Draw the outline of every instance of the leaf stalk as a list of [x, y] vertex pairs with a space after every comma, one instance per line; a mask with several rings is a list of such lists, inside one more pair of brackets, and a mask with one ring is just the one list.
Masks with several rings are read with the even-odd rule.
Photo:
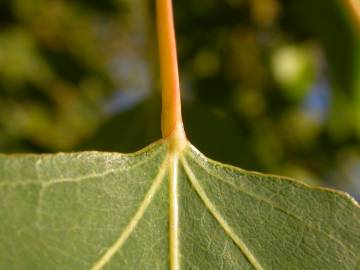
[[158, 41], [159, 45], [160, 67], [162, 82], [162, 118], [161, 120], [162, 134], [164, 138], [168, 137], [176, 133], [178, 137], [185, 137], [185, 134], [183, 126], [181, 111], [181, 103], [180, 88], [177, 55], [172, 4], [172, 0], [156, 0], [157, 19]]

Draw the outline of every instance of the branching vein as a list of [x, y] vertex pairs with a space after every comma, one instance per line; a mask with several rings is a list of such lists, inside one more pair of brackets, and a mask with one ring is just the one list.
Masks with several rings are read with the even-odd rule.
[[156, 193], [159, 189], [164, 178], [165, 174], [167, 170], [167, 158], [160, 167], [159, 171], [154, 181], [145, 197], [141, 203], [138, 209], [135, 214], [113, 245], [109, 247], [109, 248], [98, 261], [94, 263], [90, 270], [99, 270], [103, 268], [111, 259], [114, 255], [117, 252], [121, 249], [123, 245], [134, 230], [146, 211]]
[[201, 199], [206, 207], [218, 222], [223, 229], [226, 233], [234, 242], [252, 265], [254, 269], [258, 270], [262, 270], [264, 269], [246, 245], [238, 236], [231, 227], [222, 216], [215, 206], [208, 197], [206, 193], [200, 184], [196, 177], [192, 171], [185, 158], [181, 157], [181, 161], [184, 168], [186, 172], [193, 187], [198, 194]]
[[347, 249], [354, 255], [355, 255], [351, 248], [346, 245], [341, 241], [334, 236], [324, 231], [320, 230], [313, 226], [312, 226], [308, 223], [299, 217], [285, 209], [266, 199], [253, 193], [241, 188], [240, 188], [233, 183], [213, 173], [208, 169], [202, 166], [197, 160], [192, 157], [190, 157], [193, 161], [205, 170], [208, 174], [212, 176], [219, 181], [222, 182], [227, 185], [231, 186], [231, 188], [237, 191], [247, 195], [258, 201], [260, 201], [270, 206], [271, 207], [280, 211], [296, 220], [302, 224], [307, 228], [318, 233], [323, 235], [329, 239], [330, 240], [335, 242], [342, 247], [342, 248]]

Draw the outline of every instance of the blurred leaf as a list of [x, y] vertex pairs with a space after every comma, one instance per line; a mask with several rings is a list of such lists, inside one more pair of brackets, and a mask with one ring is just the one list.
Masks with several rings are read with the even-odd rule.
[[276, 80], [285, 93], [288, 98], [295, 101], [303, 99], [305, 95], [310, 89], [314, 82], [315, 78], [315, 66], [313, 62], [313, 58], [310, 52], [311, 52], [309, 48], [297, 46], [284, 46], [279, 48], [278, 48], [273, 52], [272, 59], [272, 69]]
[[282, 0], [286, 13], [286, 21], [295, 31], [301, 29], [303, 33], [306, 32], [320, 40], [322, 45], [325, 49], [327, 58], [329, 62], [334, 85], [334, 91], [347, 92], [347, 106], [353, 107], [355, 119], [349, 128], [353, 130], [355, 128], [360, 136], [360, 39], [360, 35], [357, 30], [344, 3], [340, 0], [322, 0], [316, 1], [308, 0], [300, 1], [292, 0], [288, 1]]
[[158, 95], [155, 95], [135, 106], [129, 110], [123, 112], [107, 120], [103, 125], [98, 128], [98, 132], [77, 147], [77, 150], [90, 150], [126, 152], [133, 152], [139, 149], [161, 137], [160, 131], [161, 129], [158, 119], [160, 118], [160, 99]]
[[307, 0], [301, 1], [291, 0], [282, 2], [286, 11], [285, 16], [289, 25], [302, 30], [303, 34], [306, 31], [319, 39], [324, 47], [329, 61], [331, 65], [332, 74], [340, 87], [347, 91], [355, 90], [359, 86], [356, 78], [360, 71], [359, 67], [360, 63], [360, 37], [355, 30], [355, 26], [353, 25], [345, 6], [341, 0], [321, 0], [317, 1]]

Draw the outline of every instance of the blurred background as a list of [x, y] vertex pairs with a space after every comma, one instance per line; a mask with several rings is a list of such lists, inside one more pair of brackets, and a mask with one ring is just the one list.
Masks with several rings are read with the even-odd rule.
[[[341, 189], [360, 199], [360, 35], [342, 0], [174, 0], [174, 4], [183, 100], [184, 121], [188, 136], [192, 143], [206, 155], [217, 160], [239, 166], [245, 169], [294, 177], [308, 183]], [[43, 153], [63, 151], [95, 150], [129, 152], [135, 151], [160, 138], [160, 99], [158, 58], [155, 26], [154, 1], [137, 0], [0, 0], [0, 152], [8, 153], [27, 152]]]

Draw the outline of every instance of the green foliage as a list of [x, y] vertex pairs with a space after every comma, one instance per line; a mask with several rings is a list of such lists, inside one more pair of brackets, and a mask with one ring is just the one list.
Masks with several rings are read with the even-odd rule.
[[[360, 206], [345, 193], [308, 186], [286, 178], [246, 171], [207, 159], [186, 140], [185, 148], [173, 149], [171, 138], [161, 140], [134, 154], [118, 154], [113, 151], [132, 152], [159, 138], [160, 100], [157, 94], [147, 93], [158, 87], [150, 79], [157, 71], [152, 29], [146, 29], [152, 10], [141, 1], [82, 1], [11, 0], [0, 2], [0, 152], [49, 152], [90, 149], [108, 151], [37, 155], [0, 155], [0, 269], [324, 269], [358, 269], [360, 244]], [[358, 74], [360, 41], [340, 1], [253, 0], [209, 1], [175, 1], [181, 69], [183, 74], [184, 122], [189, 140], [211, 157], [247, 168], [296, 175], [308, 182], [337, 186], [357, 194], [359, 154], [359, 107], [360, 87]]]
[[0, 122], [0, 145], [1, 151], [48, 151], [69, 150], [78, 145], [81, 140], [93, 132], [99, 124], [102, 118], [102, 109], [100, 105], [114, 86], [112, 75], [108, 71], [106, 64], [113, 55], [115, 49], [110, 46], [119, 40], [118, 35], [97, 32], [94, 20], [102, 21], [103, 26], [111, 30], [115, 29], [115, 23], [126, 24], [118, 18], [123, 8], [122, 1], [115, 4], [112, 0], [102, 1], [89, 1], [98, 6], [94, 9], [90, 5], [85, 10], [81, 1], [46, 1], [42, 0], [30, 1], [16, 0], [1, 2], [0, 9], [6, 16], [1, 15], [0, 28]]
[[[181, 269], [357, 269], [359, 265], [360, 235], [360, 207], [347, 195], [333, 191], [308, 187], [288, 179], [246, 171], [209, 160], [187, 142], [183, 150], [171, 152], [167, 140], [161, 140], [139, 152], [126, 155], [114, 153], [85, 152], [72, 154], [0, 156], [0, 258], [0, 269], [170, 269], [169, 258], [179, 264]], [[168, 248], [173, 245], [174, 234], [178, 236], [179, 248], [172, 252]], [[169, 227], [169, 221], [176, 216], [175, 227]], [[178, 208], [172, 207], [176, 203]]]

